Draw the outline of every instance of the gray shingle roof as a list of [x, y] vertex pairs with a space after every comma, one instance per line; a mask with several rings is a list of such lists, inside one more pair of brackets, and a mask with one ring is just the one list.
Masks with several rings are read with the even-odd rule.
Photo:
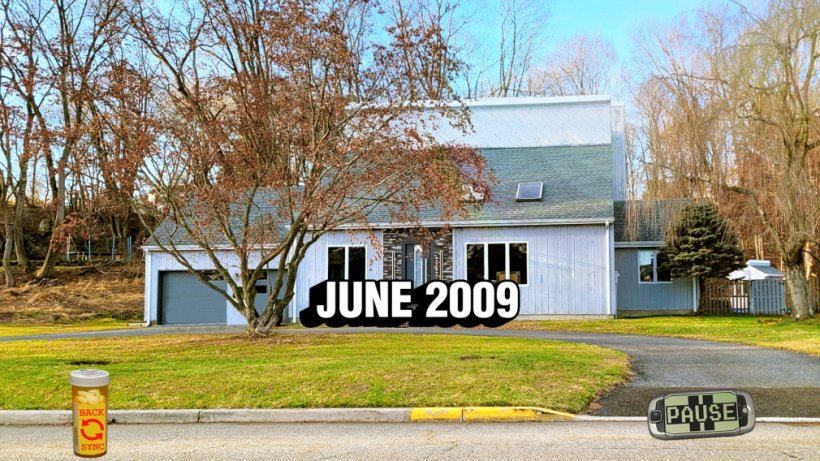
[[[458, 221], [478, 222], [491, 221], [508, 221], [613, 219], [611, 148], [607, 145], [524, 148], [481, 149], [489, 168], [495, 175], [497, 182], [492, 188], [492, 201], [477, 212], [473, 212], [465, 219], [459, 217]], [[196, 243], [186, 234], [166, 219], [155, 231], [156, 236], [166, 242], [172, 237], [178, 246]], [[534, 201], [516, 201], [516, 193], [519, 182], [540, 182], [544, 183], [542, 200]], [[256, 198], [261, 208], [255, 215], [274, 214], [272, 201], [260, 196]], [[371, 214], [370, 219], [373, 224], [390, 224], [387, 210], [378, 210]], [[423, 221], [439, 221], [439, 212], [433, 208], [421, 211], [420, 216]], [[145, 246], [156, 245], [155, 241], [151, 238]]]
[[[568, 220], [597, 218], [611, 219], [613, 215], [611, 150], [609, 145], [577, 146], [530, 148], [486, 149], [481, 150], [498, 182], [492, 189], [492, 202], [484, 206], [480, 211], [470, 214], [469, 221], [564, 219]], [[538, 201], [519, 202], [515, 200], [518, 182], [533, 182], [544, 181], [543, 198]]]
[[664, 241], [667, 228], [674, 220], [681, 208], [692, 201], [686, 199], [675, 199], [671, 200], [625, 201], [614, 201], [615, 227], [615, 242]]
[[784, 273], [768, 264], [760, 264], [750, 263], [749, 266], [763, 273], [768, 275], [783, 276]]
[[[174, 245], [197, 245], [196, 239], [192, 238], [182, 225], [177, 225], [171, 218], [167, 218], [154, 229], [154, 235], [146, 241], [145, 246], [157, 246], [157, 239], [167, 246], [173, 241]], [[277, 199], [275, 191], [262, 189], [256, 192], [249, 216], [250, 222], [254, 225], [277, 221], [281, 224], [282, 220], [276, 213], [277, 209], [274, 205]], [[228, 241], [224, 234], [215, 223], [210, 228], [198, 222], [199, 226], [193, 225], [189, 226], [197, 232], [202, 232], [213, 245], [228, 245]], [[231, 230], [236, 235], [240, 237], [245, 206], [235, 202], [231, 211], [235, 216], [231, 221]], [[274, 230], [269, 224], [262, 230], [256, 227], [251, 235], [271, 235], [276, 231], [277, 235], [283, 235], [288, 227], [280, 225]], [[186, 219], [190, 221], [191, 217], [186, 215]]]

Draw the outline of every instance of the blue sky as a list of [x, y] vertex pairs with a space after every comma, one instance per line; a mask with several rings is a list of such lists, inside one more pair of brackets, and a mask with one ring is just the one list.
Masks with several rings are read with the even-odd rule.
[[[546, 25], [541, 44], [536, 52], [534, 65], [543, 64], [558, 42], [569, 39], [577, 35], [598, 35], [614, 45], [618, 58], [618, 64], [612, 73], [613, 95], [616, 99], [629, 97], [623, 91], [622, 77], [631, 73], [621, 73], [622, 69], [631, 67], [634, 57], [634, 35], [644, 28], [666, 28], [679, 17], [703, 7], [707, 0], [633, 0], [629, 1], [585, 0], [530, 0], [536, 13], [539, 9], [544, 11]], [[500, 0], [461, 0], [462, 11], [469, 16], [468, 34], [480, 44], [490, 61], [497, 60], [497, 49], [500, 37]]]
[[642, 0], [620, 1], [594, 0], [557, 0], [542, 2], [549, 9], [548, 30], [549, 39], [558, 41], [580, 34], [588, 35], [599, 34], [614, 44], [620, 60], [625, 61], [632, 58], [632, 38], [634, 31], [654, 23], [667, 24], [673, 21], [680, 14], [700, 8], [704, 4], [704, 0]]

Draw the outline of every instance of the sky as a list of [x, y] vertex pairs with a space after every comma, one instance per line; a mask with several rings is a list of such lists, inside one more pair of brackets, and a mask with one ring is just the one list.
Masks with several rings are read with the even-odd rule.
[[[634, 57], [634, 35], [644, 28], [656, 26], [662, 27], [670, 25], [680, 16], [702, 8], [707, 0], [531, 0], [535, 9], [543, 8], [546, 20], [546, 29], [544, 33], [544, 40], [540, 49], [542, 59], [554, 50], [557, 43], [571, 38], [577, 35], [597, 35], [612, 43], [618, 56], [618, 66], [613, 71], [613, 82], [623, 75], [622, 69], [630, 66]], [[461, 6], [467, 11], [473, 12], [469, 20], [470, 33], [481, 41], [483, 49], [495, 50], [499, 41], [500, 31], [499, 0], [462, 0]], [[622, 93], [621, 98], [629, 98]]]
[[548, 23], [548, 34], [555, 37], [559, 41], [580, 34], [586, 35], [599, 34], [614, 44], [620, 60], [629, 60], [632, 56], [632, 36], [636, 30], [654, 23], [667, 24], [683, 13], [698, 9], [704, 4], [704, 0], [631, 0], [627, 1], [587, 0], [556, 0], [552, 1], [542, 0], [545, 6], [550, 12]]
[[[554, 50], [557, 43], [577, 35], [599, 35], [614, 45], [618, 58], [618, 66], [613, 70], [612, 81], [618, 80], [623, 74], [622, 69], [629, 66], [633, 58], [633, 35], [637, 30], [654, 24], [669, 25], [677, 16], [701, 8], [708, 0], [515, 0], [531, 3], [534, 10], [543, 10], [546, 23], [543, 42], [539, 49], [542, 58]], [[471, 40], [476, 40], [489, 62], [497, 59], [497, 49], [500, 38], [500, 5], [502, 0], [455, 0], [461, 15], [466, 15], [468, 23], [466, 31]], [[174, 4], [174, 0], [157, 0], [167, 6]], [[393, 0], [381, 0], [386, 4]]]

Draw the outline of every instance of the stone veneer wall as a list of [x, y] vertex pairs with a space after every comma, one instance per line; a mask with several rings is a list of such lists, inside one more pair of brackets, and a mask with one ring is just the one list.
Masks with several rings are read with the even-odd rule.
[[[413, 235], [412, 230], [406, 229], [384, 230], [383, 238], [384, 260], [384, 279], [403, 279], [402, 251], [403, 244], [416, 240]], [[434, 262], [431, 280], [439, 280], [451, 281], [453, 277], [453, 263], [452, 230], [446, 230], [433, 241], [433, 254]]]

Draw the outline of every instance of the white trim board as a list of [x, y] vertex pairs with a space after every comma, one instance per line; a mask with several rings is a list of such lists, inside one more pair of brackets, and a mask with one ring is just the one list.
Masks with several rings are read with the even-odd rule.
[[[612, 223], [613, 218], [589, 218], [568, 220], [558, 219], [526, 220], [470, 221], [459, 221], [453, 222], [435, 221], [421, 222], [421, 226], [430, 228], [448, 226], [452, 228], [493, 227], [517, 227], [550, 226], [593, 225], [604, 225], [608, 222]], [[415, 228], [415, 225], [408, 223], [397, 223], [389, 224], [372, 224], [372, 230]], [[663, 242], [623, 242], [628, 244], [636, 243], [644, 245], [630, 245], [623, 247], [663, 246]], [[176, 249], [182, 251], [197, 251], [203, 249], [198, 245], [177, 245]], [[335, 231], [346, 231], [357, 230], [367, 232], [361, 226], [339, 226]], [[144, 251], [165, 251], [158, 245], [145, 245], [141, 247]], [[216, 250], [234, 250], [229, 246], [220, 246], [212, 248]], [[616, 242], [614, 247], [618, 248], [620, 244]], [[272, 248], [272, 245], [262, 248]]]
[[[473, 227], [519, 227], [552, 225], [556, 226], [567, 225], [605, 225], [607, 221], [613, 222], [614, 217], [603, 217], [599, 218], [556, 219], [508, 220], [487, 220], [465, 221], [421, 221], [420, 224], [424, 227], [439, 227], [448, 226], [452, 228]], [[410, 228], [416, 227], [415, 223], [375, 223], [371, 224], [372, 228], [377, 229], [387, 229]], [[350, 226], [341, 226], [336, 230], [364, 230], [358, 226], [348, 225]]]
[[634, 249], [643, 248], [649, 248], [653, 249], [658, 248], [665, 246], [665, 242], [661, 241], [636, 241], [634, 242], [615, 242], [614, 245], [615, 248], [636, 248]]

